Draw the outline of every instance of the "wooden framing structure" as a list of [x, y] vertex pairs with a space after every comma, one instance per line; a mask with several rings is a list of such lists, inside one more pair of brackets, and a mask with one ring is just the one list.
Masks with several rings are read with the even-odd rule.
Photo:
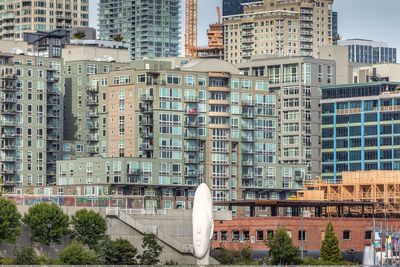
[[[371, 171], [342, 172], [342, 180], [336, 183], [325, 181], [321, 179], [304, 181], [304, 190], [297, 192], [297, 198], [302, 200], [329, 201], [340, 201], [371, 202], [375, 203], [375, 214], [382, 216], [396, 216], [400, 215], [400, 171], [382, 171], [375, 170]], [[372, 212], [372, 210], [366, 210], [366, 212]]]

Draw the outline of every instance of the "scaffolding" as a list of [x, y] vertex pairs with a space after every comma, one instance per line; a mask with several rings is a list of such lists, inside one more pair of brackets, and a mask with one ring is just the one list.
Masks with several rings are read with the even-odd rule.
[[[398, 216], [400, 213], [400, 171], [382, 171], [375, 170], [371, 171], [343, 172], [341, 181], [333, 182], [320, 179], [304, 181], [304, 189], [298, 192], [297, 197], [302, 200], [346, 201], [365, 202], [371, 202], [375, 203], [375, 210], [367, 210], [366, 213], [374, 213], [381, 216]], [[351, 211], [355, 213], [361, 212], [357, 210]]]

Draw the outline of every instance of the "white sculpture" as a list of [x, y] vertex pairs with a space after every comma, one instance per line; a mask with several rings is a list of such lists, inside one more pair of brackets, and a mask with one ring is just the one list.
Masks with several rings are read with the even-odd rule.
[[197, 260], [197, 265], [209, 265], [210, 261], [210, 241], [212, 237], [213, 233], [214, 226], [213, 217], [213, 210], [212, 199], [210, 191], [206, 184], [202, 183], [198, 187], [195, 193], [192, 215], [193, 237], [193, 253]]

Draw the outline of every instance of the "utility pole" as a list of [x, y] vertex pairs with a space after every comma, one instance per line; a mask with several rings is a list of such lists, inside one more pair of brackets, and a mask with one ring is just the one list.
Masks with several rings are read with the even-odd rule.
[[301, 210], [300, 218], [301, 220], [301, 259], [304, 259], [304, 243], [305, 235], [303, 221], [303, 212], [302, 208], [300, 208]]

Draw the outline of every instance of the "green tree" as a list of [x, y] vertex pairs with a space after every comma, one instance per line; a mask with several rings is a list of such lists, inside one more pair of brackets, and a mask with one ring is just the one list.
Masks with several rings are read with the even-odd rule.
[[221, 264], [226, 265], [258, 265], [259, 263], [257, 260], [253, 259], [252, 254], [252, 249], [248, 246], [246, 246], [239, 250], [240, 251], [235, 250], [231, 250], [224, 248], [223, 247], [217, 250], [212, 251], [212, 256], [218, 260]]
[[100, 243], [98, 250], [99, 257], [103, 264], [112, 265], [136, 265], [137, 263], [136, 257], [137, 253], [137, 249], [126, 239], [119, 238], [115, 240], [108, 239]]
[[23, 220], [30, 228], [32, 233], [31, 240], [42, 244], [49, 245], [53, 242], [56, 243], [60, 243], [63, 236], [68, 233], [69, 219], [68, 215], [65, 214], [62, 209], [55, 204], [44, 203], [40, 203], [33, 206], [29, 208], [28, 213], [24, 216]]
[[25, 247], [15, 251], [15, 264], [18, 265], [35, 265], [39, 264], [39, 259], [36, 253], [32, 247]]
[[0, 242], [3, 241], [9, 243], [15, 243], [17, 236], [21, 233], [20, 222], [21, 216], [18, 211], [15, 205], [10, 201], [4, 198], [0, 198]]
[[123, 36], [121, 34], [117, 34], [113, 36], [113, 41], [120, 42], [123, 40]]
[[336, 263], [341, 262], [342, 258], [339, 246], [339, 242], [335, 234], [333, 226], [331, 222], [330, 221], [327, 225], [324, 238], [321, 244], [321, 249], [320, 247], [321, 255], [321, 260], [329, 262]]
[[97, 263], [97, 258], [94, 252], [90, 250], [88, 250], [85, 246], [80, 243], [76, 242], [72, 242], [71, 244], [64, 248], [64, 249], [59, 255], [60, 261], [62, 264], [71, 265], [92, 265]]
[[73, 34], [73, 39], [84, 39], [86, 36], [87, 35], [83, 32], [78, 31]]
[[88, 246], [89, 248], [94, 249], [99, 241], [106, 238], [106, 233], [107, 227], [105, 219], [98, 213], [84, 209], [81, 209], [74, 214], [71, 218], [71, 223], [73, 227], [72, 233], [74, 237], [83, 244]]
[[143, 254], [139, 256], [141, 265], [155, 265], [160, 262], [159, 258], [162, 252], [163, 247], [158, 244], [156, 236], [152, 233], [151, 234], [147, 234], [143, 236], [142, 243], [142, 248], [144, 249]]
[[273, 237], [269, 237], [266, 243], [270, 250], [269, 251], [272, 263], [273, 264], [294, 264], [299, 254], [299, 250], [293, 246], [292, 241], [285, 228], [282, 227], [277, 230]]

